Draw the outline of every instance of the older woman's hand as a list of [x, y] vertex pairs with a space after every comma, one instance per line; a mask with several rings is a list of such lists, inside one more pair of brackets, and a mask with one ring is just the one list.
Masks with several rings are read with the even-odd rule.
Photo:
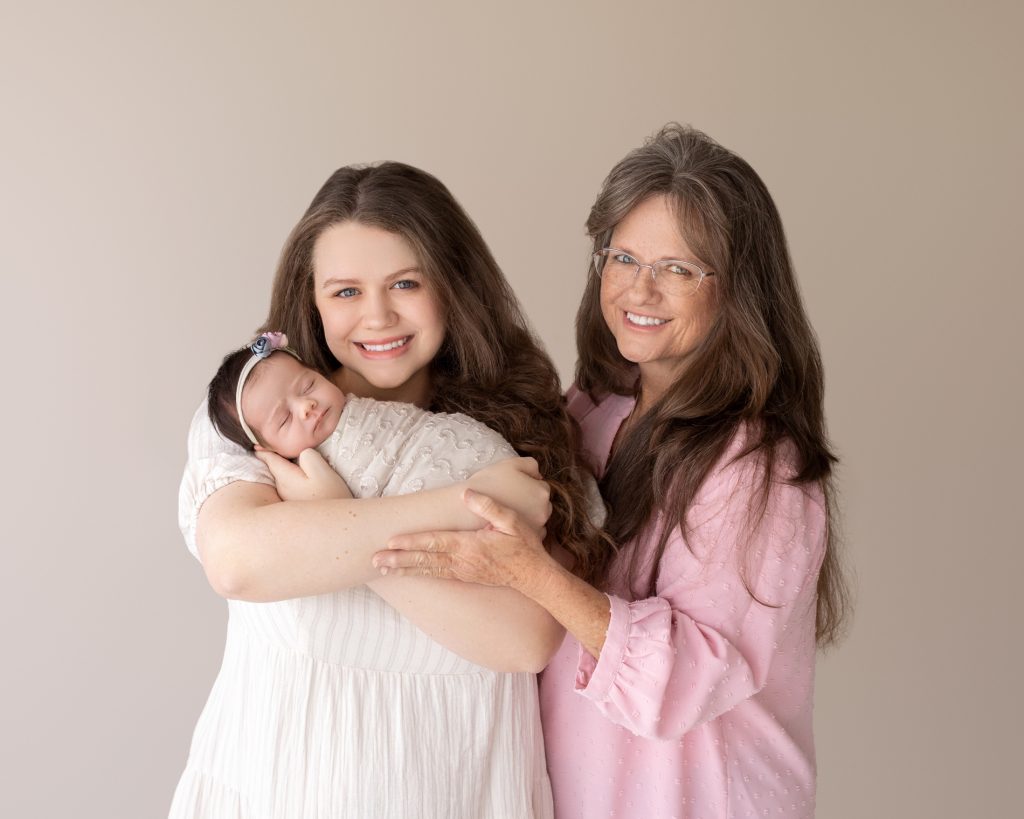
[[491, 497], [466, 489], [463, 500], [473, 513], [486, 521], [488, 525], [476, 531], [436, 531], [397, 536], [388, 541], [388, 549], [374, 554], [373, 563], [385, 575], [425, 576], [459, 580], [493, 586], [506, 586], [523, 591], [538, 575], [543, 563], [553, 561], [545, 550], [541, 539], [530, 524], [511, 509], [500, 504]]

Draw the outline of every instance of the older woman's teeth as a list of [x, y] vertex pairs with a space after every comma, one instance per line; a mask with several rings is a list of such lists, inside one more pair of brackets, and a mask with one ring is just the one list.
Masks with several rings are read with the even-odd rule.
[[668, 319], [663, 319], [635, 314], [627, 311], [626, 314], [628, 320], [632, 323], [643, 326], [655, 326], [664, 324], [668, 322]]
[[403, 346], [408, 343], [411, 337], [407, 337], [384, 344], [372, 344], [360, 343], [360, 346], [369, 351], [378, 352], [383, 352], [395, 349]]

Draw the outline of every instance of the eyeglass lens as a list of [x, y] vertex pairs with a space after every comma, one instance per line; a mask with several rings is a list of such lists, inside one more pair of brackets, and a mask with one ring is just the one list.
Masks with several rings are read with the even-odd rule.
[[605, 249], [594, 254], [594, 263], [598, 275], [617, 285], [626, 285], [637, 275], [653, 275], [655, 287], [666, 293], [677, 295], [683, 295], [694, 292], [699, 286], [704, 275], [699, 267], [688, 262], [668, 259], [655, 262], [651, 264], [643, 264], [627, 254], [613, 249]]

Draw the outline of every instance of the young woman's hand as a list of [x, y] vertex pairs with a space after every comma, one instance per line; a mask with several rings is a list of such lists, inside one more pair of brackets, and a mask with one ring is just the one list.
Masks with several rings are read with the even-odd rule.
[[468, 479], [467, 484], [469, 489], [496, 501], [519, 515], [519, 521], [531, 530], [538, 540], [543, 541], [546, 534], [545, 526], [551, 514], [550, 487], [542, 479], [537, 462], [532, 458], [521, 457], [503, 461], [480, 470]]
[[535, 593], [534, 586], [541, 584], [554, 566], [554, 559], [547, 554], [542, 542], [528, 522], [510, 508], [485, 495], [467, 489], [463, 500], [473, 513], [487, 521], [487, 527], [473, 531], [434, 531], [392, 537], [387, 543], [388, 549], [374, 554], [373, 563], [385, 576], [425, 576], [457, 580], [493, 586], [508, 586], [531, 596]]
[[269, 450], [257, 449], [255, 455], [267, 466], [275, 480], [278, 495], [285, 501], [336, 499], [351, 499], [353, 495], [340, 475], [329, 465], [318, 451], [313, 449], [306, 449], [299, 454], [296, 464]]

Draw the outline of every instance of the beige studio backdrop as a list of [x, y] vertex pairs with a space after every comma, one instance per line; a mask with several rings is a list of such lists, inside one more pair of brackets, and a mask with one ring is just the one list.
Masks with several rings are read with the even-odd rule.
[[816, 717], [822, 818], [1014, 816], [1022, 756], [1020, 614], [1024, 569], [1020, 528], [1021, 309], [1022, 12], [1015, 2], [383, 2], [2, 2], [0, 13], [0, 257], [6, 373], [0, 419], [4, 439], [0, 696], [0, 815], [7, 817], [157, 817], [164, 815], [223, 649], [225, 612], [176, 532], [175, 499], [188, 421], [221, 354], [246, 340], [265, 315], [276, 253], [320, 183], [341, 164], [393, 157], [424, 167], [445, 181], [480, 225], [566, 380], [574, 362], [573, 318], [587, 266], [582, 221], [606, 171], [667, 119], [693, 123], [742, 155], [761, 173], [777, 200], [827, 366], [829, 427], [839, 453], [849, 561], [857, 568], [858, 606], [850, 638], [819, 664]]

